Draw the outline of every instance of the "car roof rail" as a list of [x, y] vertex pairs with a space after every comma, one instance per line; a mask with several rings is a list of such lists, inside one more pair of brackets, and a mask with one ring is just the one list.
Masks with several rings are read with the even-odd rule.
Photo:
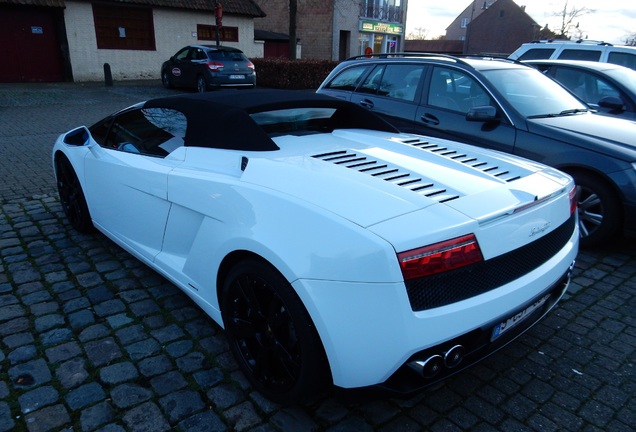
[[589, 45], [609, 46], [613, 46], [613, 44], [607, 42], [595, 40], [581, 39], [576, 40], [564, 39], [545, 39], [543, 40], [534, 40], [530, 42], [534, 44], [543, 43], [567, 43]]
[[426, 52], [396, 52], [394, 53], [382, 53], [366, 54], [354, 56], [347, 59], [348, 60], [356, 60], [372, 58], [393, 58], [424, 57], [429, 58], [433, 57], [451, 60], [470, 66], [469, 64], [463, 61], [460, 57], [447, 54]]
[[482, 54], [484, 55], [476, 54], [466, 54], [459, 56], [462, 58], [480, 60], [501, 61], [503, 62], [516, 64], [525, 65], [522, 61], [516, 59], [512, 59], [502, 55], [492, 55]]

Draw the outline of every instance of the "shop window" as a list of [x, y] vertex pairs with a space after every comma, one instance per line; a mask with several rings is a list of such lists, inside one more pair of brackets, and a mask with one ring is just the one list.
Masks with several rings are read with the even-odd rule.
[[152, 9], [148, 8], [127, 7], [98, 4], [92, 4], [96, 36], [98, 49], [155, 50], [155, 45], [154, 26], [152, 13]]
[[[197, 24], [197, 36], [199, 40], [207, 40], [216, 41], [216, 26], [212, 25]], [[226, 27], [224, 26], [220, 28], [220, 32], [219, 37], [220, 41], [229, 42], [239, 42], [238, 27]]]

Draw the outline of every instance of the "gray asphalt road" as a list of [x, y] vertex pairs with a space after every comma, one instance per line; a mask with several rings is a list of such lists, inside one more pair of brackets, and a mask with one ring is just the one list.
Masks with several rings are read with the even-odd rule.
[[155, 431], [175, 430], [194, 431], [421, 431], [632, 431], [636, 422], [636, 248], [634, 239], [622, 239], [607, 249], [579, 253], [573, 284], [565, 298], [551, 314], [521, 338], [478, 365], [446, 381], [444, 385], [406, 400], [389, 399], [355, 404], [328, 397], [311, 406], [283, 407], [270, 403], [249, 387], [228, 352], [222, 331], [180, 291], [98, 233], [88, 236], [77, 234], [65, 223], [55, 190], [50, 161], [50, 149], [57, 135], [77, 125], [89, 125], [107, 114], [147, 98], [179, 92], [161, 88], [158, 82], [129, 82], [106, 87], [102, 84], [0, 84], [0, 371], [0, 430]]

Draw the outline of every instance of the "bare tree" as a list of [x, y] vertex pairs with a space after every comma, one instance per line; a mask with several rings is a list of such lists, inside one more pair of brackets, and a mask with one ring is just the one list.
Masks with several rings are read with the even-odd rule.
[[574, 5], [570, 5], [569, 1], [565, 0], [561, 9], [551, 14], [552, 16], [560, 19], [560, 27], [556, 32], [559, 38], [569, 39], [571, 35], [577, 38], [582, 38], [584, 32], [579, 27], [577, 20], [580, 17], [587, 14], [595, 12], [596, 11], [585, 7], [577, 7]]
[[626, 45], [631, 46], [636, 46], [636, 33], [629, 34], [631, 35], [626, 36], [625, 40], [624, 40]]
[[406, 35], [405, 39], [410, 40], [422, 40], [427, 39], [429, 31], [428, 29], [421, 27], [417, 27], [407, 35]]

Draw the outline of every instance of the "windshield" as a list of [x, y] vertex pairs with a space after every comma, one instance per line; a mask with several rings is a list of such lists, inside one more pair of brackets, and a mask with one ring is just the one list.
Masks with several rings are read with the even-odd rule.
[[577, 99], [557, 83], [537, 70], [529, 68], [516, 68], [512, 69], [483, 70], [484, 75], [512, 106], [518, 112], [525, 117], [547, 116], [556, 115], [566, 112], [584, 111], [589, 108]]

